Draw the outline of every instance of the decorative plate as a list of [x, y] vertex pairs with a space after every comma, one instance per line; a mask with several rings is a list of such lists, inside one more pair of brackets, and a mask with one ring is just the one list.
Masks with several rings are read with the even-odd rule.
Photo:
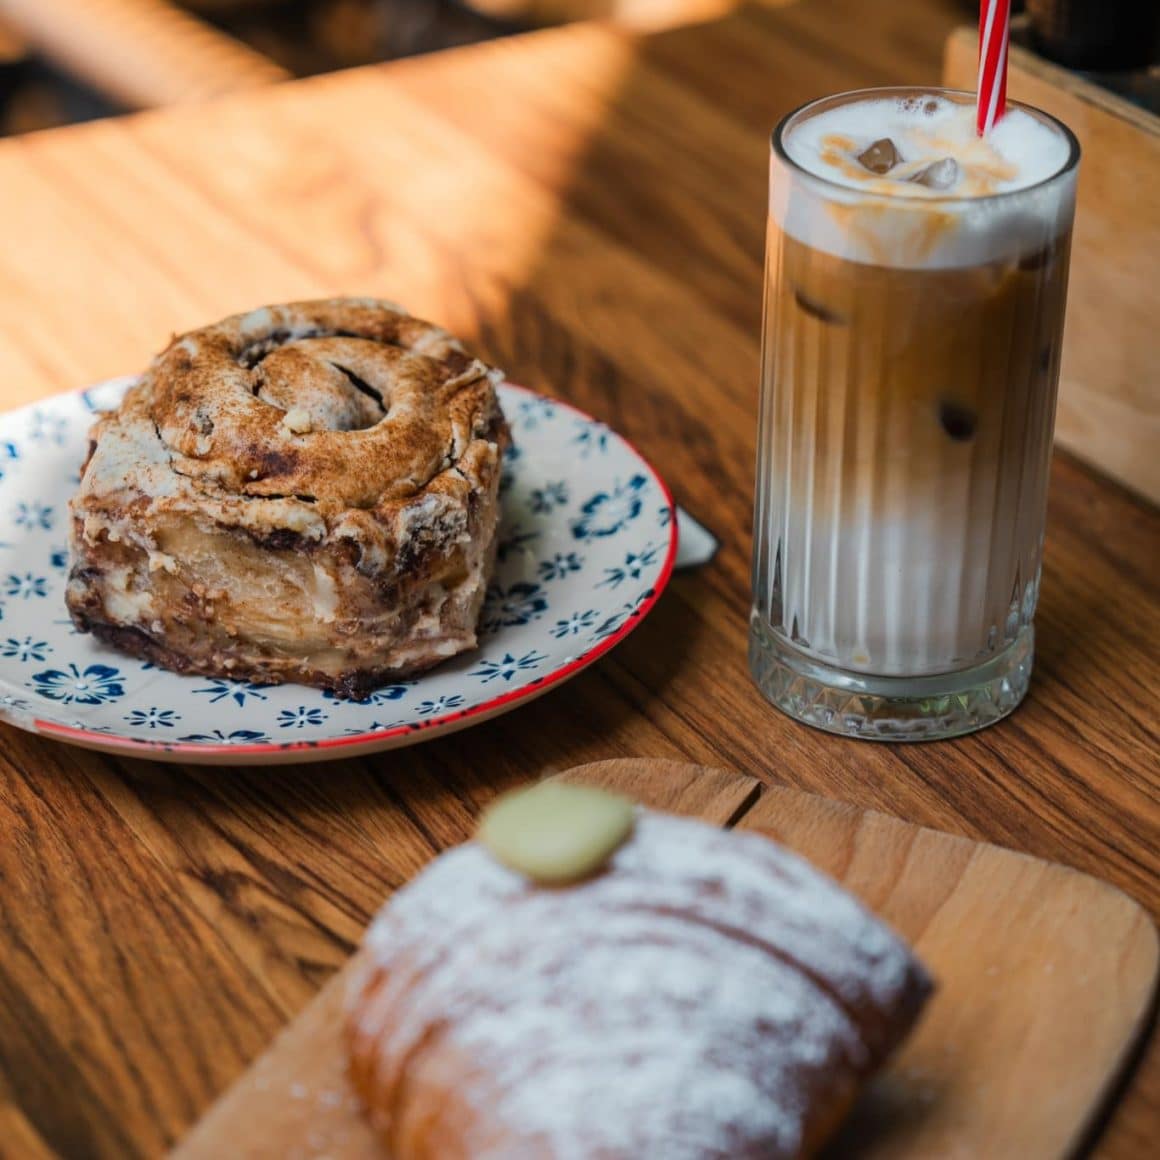
[[115, 406], [132, 379], [119, 379], [0, 416], [0, 719], [25, 729], [88, 747], [172, 761], [240, 764], [310, 761], [393, 748], [459, 729], [515, 708], [585, 668], [626, 636], [654, 604], [670, 576], [678, 539], [673, 503], [667, 487], [633, 447], [602, 423], [565, 404], [508, 384], [499, 393], [514, 436], [501, 483], [503, 507], [496, 572], [482, 614], [480, 647], [413, 680], [386, 685], [360, 703], [300, 685], [272, 686], [175, 674], [113, 651], [73, 629], [62, 599], [67, 571], [67, 503], [76, 486], [93, 413]]

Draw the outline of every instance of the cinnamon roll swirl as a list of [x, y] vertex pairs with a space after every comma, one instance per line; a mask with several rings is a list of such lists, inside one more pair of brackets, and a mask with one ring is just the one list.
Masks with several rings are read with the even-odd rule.
[[262, 308], [175, 339], [128, 392], [119, 408], [95, 423], [78, 494], [71, 503], [71, 570], [65, 599], [77, 628], [172, 670], [270, 683], [294, 681], [358, 697], [388, 679], [419, 671], [475, 645], [477, 620], [494, 557], [500, 461], [509, 434], [495, 393], [500, 374], [473, 357], [448, 333], [384, 301], [339, 299]]
[[[787, 851], [760, 835], [731, 833], [697, 822], [638, 810], [631, 833], [605, 864], [572, 885], [534, 881], [488, 849], [487, 836], [442, 856], [394, 898], [369, 928], [364, 967], [350, 990], [347, 1029], [351, 1078], [385, 1150], [395, 1160], [784, 1160], [812, 1155], [840, 1121], [864, 1082], [911, 1029], [931, 989], [930, 978], [904, 942], [839, 886]], [[550, 844], [577, 847], [552, 827]], [[583, 803], [566, 803], [572, 816], [583, 815]], [[584, 836], [590, 849], [598, 849], [600, 834]], [[523, 829], [518, 844], [538, 845]]]

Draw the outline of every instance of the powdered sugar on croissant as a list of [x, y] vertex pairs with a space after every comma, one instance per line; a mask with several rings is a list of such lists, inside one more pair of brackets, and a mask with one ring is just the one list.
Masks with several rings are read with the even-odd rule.
[[565, 888], [545, 888], [506, 868], [475, 842], [442, 856], [383, 910], [367, 936], [367, 966], [352, 990], [349, 1024], [352, 1078], [389, 1153], [395, 1160], [481, 1158], [579, 1160], [661, 1156], [669, 1160], [807, 1155], [834, 1128], [864, 1080], [911, 1027], [931, 984], [904, 942], [842, 889], [798, 858], [760, 836], [726, 832], [702, 823], [640, 811], [631, 837], [597, 875]]

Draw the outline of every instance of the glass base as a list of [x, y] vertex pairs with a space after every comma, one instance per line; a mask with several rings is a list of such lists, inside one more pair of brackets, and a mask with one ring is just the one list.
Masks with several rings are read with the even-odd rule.
[[895, 742], [945, 739], [977, 731], [1005, 717], [1020, 703], [1027, 691], [1033, 662], [1034, 634], [1032, 625], [1023, 626], [1015, 640], [1000, 654], [971, 669], [916, 678], [873, 676], [832, 667], [803, 653], [770, 629], [756, 611], [750, 619], [749, 663], [752, 676], [764, 695], [777, 707], [799, 721], [830, 732], [858, 738]]

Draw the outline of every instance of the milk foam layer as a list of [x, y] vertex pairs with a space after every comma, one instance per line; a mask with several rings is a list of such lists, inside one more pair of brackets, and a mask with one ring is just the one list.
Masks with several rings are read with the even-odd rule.
[[[948, 268], [1016, 258], [1048, 245], [1069, 224], [1074, 207], [1075, 169], [1065, 172], [1071, 155], [1071, 140], [1051, 122], [1013, 106], [984, 140], [975, 135], [975, 107], [969, 99], [907, 90], [902, 93], [886, 90], [885, 95], [854, 99], [798, 115], [782, 129], [782, 148], [799, 170], [774, 153], [771, 176], [771, 215], [781, 228], [805, 244], [852, 261], [903, 268]], [[949, 189], [931, 189], [910, 179], [931, 163], [949, 157], [956, 162], [960, 177]], [[886, 176], [872, 172], [858, 161], [859, 155], [883, 137], [894, 143], [900, 160]]]

